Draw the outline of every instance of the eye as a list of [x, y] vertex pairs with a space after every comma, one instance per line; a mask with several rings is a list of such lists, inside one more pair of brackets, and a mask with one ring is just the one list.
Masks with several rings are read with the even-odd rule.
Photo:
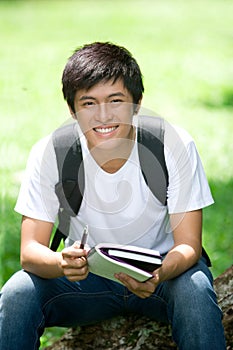
[[87, 101], [83, 103], [82, 106], [85, 107], [89, 107], [94, 105], [94, 102], [92, 101]]
[[110, 103], [121, 103], [124, 101], [120, 99], [114, 99], [110, 101], [112, 102]]

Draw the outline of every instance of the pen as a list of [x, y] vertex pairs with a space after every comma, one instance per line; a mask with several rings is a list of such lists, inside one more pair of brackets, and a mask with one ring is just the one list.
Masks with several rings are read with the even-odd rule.
[[88, 235], [88, 226], [87, 224], [84, 228], [83, 234], [81, 240], [80, 247], [78, 248], [83, 249], [84, 249], [84, 247], [87, 241]]

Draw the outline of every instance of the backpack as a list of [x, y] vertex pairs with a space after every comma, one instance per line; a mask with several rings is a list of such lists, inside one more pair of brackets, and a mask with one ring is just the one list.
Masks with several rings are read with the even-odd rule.
[[[50, 248], [54, 251], [56, 251], [62, 239], [65, 240], [69, 235], [70, 218], [77, 215], [82, 202], [85, 185], [84, 169], [80, 139], [78, 134], [76, 122], [62, 126], [53, 133], [52, 140], [56, 156], [59, 180], [55, 187], [55, 191], [60, 203], [58, 218], [59, 223], [53, 238]], [[165, 206], [167, 202], [167, 190], [169, 178], [164, 155], [164, 141], [165, 123], [163, 118], [151, 116], [138, 116], [138, 137], [137, 142], [139, 159], [142, 173], [146, 183], [155, 197]], [[210, 259], [203, 248], [203, 254], [207, 260], [210, 267]], [[152, 180], [156, 178], [156, 181]]]

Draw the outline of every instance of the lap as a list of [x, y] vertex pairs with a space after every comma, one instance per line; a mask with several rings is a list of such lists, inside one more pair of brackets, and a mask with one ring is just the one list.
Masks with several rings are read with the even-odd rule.
[[121, 313], [121, 306], [119, 301], [125, 293], [125, 287], [115, 282], [110, 281], [97, 276], [90, 273], [86, 280], [78, 282], [71, 282], [64, 277], [53, 279], [44, 279], [22, 270], [12, 276], [5, 285], [2, 290], [2, 301], [7, 309], [13, 309], [20, 314], [23, 313], [42, 313], [45, 320], [45, 326], [72, 326], [93, 323], [115, 316]]
[[[80, 314], [78, 315], [77, 310], [85, 315], [82, 319], [83, 324], [89, 323], [91, 320], [98, 321], [99, 319], [98, 312], [103, 319], [127, 312], [139, 313], [156, 320], [168, 321], [168, 305], [174, 302], [174, 298], [184, 304], [186, 299], [190, 304], [190, 293], [200, 294], [201, 290], [205, 292], [206, 287], [211, 288], [212, 278], [208, 268], [204, 262], [200, 260], [200, 262], [178, 277], [174, 279], [160, 284], [155, 292], [150, 298], [144, 299], [140, 299], [128, 291], [125, 287], [118, 283], [103, 278], [90, 273], [87, 279], [79, 282], [71, 282], [64, 277], [53, 279], [44, 279], [22, 270], [13, 275], [12, 277], [3, 288], [3, 295], [7, 295], [10, 300], [14, 300], [17, 293], [19, 299], [33, 300], [43, 312], [49, 325], [61, 324], [63, 321], [70, 325], [76, 324], [80, 324]], [[67, 321], [64, 320], [64, 312], [67, 316]]]

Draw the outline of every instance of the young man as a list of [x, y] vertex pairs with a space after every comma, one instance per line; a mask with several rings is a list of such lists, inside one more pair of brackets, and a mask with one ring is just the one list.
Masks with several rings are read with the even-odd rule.
[[74, 241], [79, 239], [84, 226], [88, 223], [90, 234], [88, 242], [90, 246], [102, 242], [115, 242], [134, 245], [159, 250], [164, 257], [162, 267], [154, 271], [152, 279], [141, 283], [117, 271], [115, 276], [120, 283], [89, 273], [85, 249], [80, 249], [76, 243], [67, 246], [60, 252], [53, 252], [49, 247], [50, 237], [59, 208], [59, 202], [55, 192], [58, 176], [57, 164], [51, 135], [34, 146], [29, 159], [25, 177], [15, 209], [23, 216], [21, 235], [21, 261], [23, 269], [10, 278], [2, 290], [0, 309], [0, 350], [22, 349], [26, 350], [39, 349], [39, 339], [45, 327], [58, 326], [74, 326], [98, 322], [120, 314], [135, 313], [148, 316], [152, 319], [171, 323], [174, 340], [180, 349], [217, 350], [225, 349], [224, 334], [221, 322], [221, 314], [212, 285], [212, 276], [202, 255], [202, 209], [213, 202], [202, 166], [193, 141], [185, 131], [173, 128], [165, 122], [164, 151], [169, 180], [166, 203], [162, 204], [151, 192], [144, 179], [138, 158], [137, 139], [137, 116], [141, 103], [144, 89], [140, 70], [135, 60], [126, 49], [109, 43], [93, 43], [76, 50], [67, 63], [63, 73], [63, 93], [80, 134], [85, 173], [85, 192], [78, 215], [71, 219], [69, 238]]

